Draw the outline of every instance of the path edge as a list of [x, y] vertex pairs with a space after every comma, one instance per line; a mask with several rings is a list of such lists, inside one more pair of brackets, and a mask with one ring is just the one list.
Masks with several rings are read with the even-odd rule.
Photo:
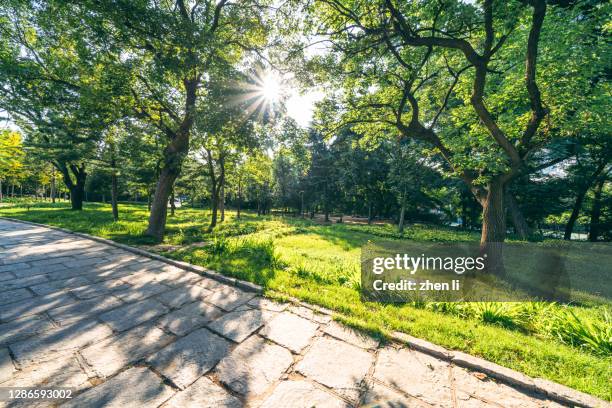
[[[464, 368], [484, 373], [493, 378], [514, 387], [539, 394], [553, 401], [574, 406], [589, 408], [597, 408], [612, 407], [612, 404], [586, 393], [582, 392], [552, 381], [540, 378], [533, 378], [514, 370], [499, 365], [481, 358], [458, 351], [450, 350], [443, 347], [401, 332], [393, 332], [389, 337], [394, 341], [405, 344], [414, 349]], [[168, 258], [158, 254], [103, 238], [54, 226], [2, 216], [0, 216], [1, 220], [37, 226], [59, 231], [122, 249], [132, 253], [163, 262], [191, 272], [195, 272], [219, 282], [233, 286], [249, 292], [263, 294], [263, 287], [247, 281], [229, 277], [204, 267]], [[301, 301], [295, 298], [289, 298], [290, 301], [322, 314], [332, 316], [335, 312], [324, 308]]]

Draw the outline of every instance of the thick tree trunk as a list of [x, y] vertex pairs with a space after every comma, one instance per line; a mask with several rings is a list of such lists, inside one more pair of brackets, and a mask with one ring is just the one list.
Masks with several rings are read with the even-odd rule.
[[486, 259], [485, 263], [488, 272], [502, 277], [505, 273], [503, 262], [503, 245], [506, 233], [506, 216], [504, 206], [504, 187], [503, 182], [498, 179], [493, 179], [488, 183], [486, 195], [481, 200], [483, 209], [482, 216], [483, 221], [480, 245], [481, 253]]
[[163, 164], [156, 187], [150, 213], [148, 226], [146, 234], [159, 241], [163, 240], [167, 215], [168, 200], [175, 181], [180, 173], [183, 161], [189, 150], [189, 142], [191, 129], [194, 121], [198, 85], [200, 80], [199, 77], [191, 78], [184, 78], [183, 83], [186, 93], [185, 108], [185, 113], [176, 133], [167, 135], [171, 138], [171, 141], [164, 150]]
[[112, 209], [113, 219], [116, 223], [119, 219], [118, 205], [117, 176], [115, 166], [115, 162], [113, 159], [112, 163], [111, 186], [111, 203]]
[[170, 167], [164, 167], [161, 171], [156, 187], [154, 195], [152, 200], [148, 226], [146, 234], [152, 237], [158, 241], [162, 240], [164, 235], [167, 216], [167, 212], [168, 202], [174, 182], [178, 176], [179, 167], [175, 166]]
[[68, 188], [70, 192], [71, 210], [82, 210], [85, 193], [85, 183], [87, 175], [84, 164], [76, 165], [77, 164], [54, 163], [54, 165], [61, 173], [65, 184]]
[[591, 212], [590, 226], [589, 230], [589, 234], [588, 238], [590, 242], [597, 242], [600, 232], [601, 202], [602, 192], [605, 181], [605, 177], [600, 177], [595, 187], [592, 207]]
[[515, 232], [521, 240], [527, 240], [531, 234], [530, 228], [525, 219], [512, 193], [506, 190], [504, 198], [512, 220]]
[[84, 183], [77, 182], [74, 186], [70, 188], [70, 192], [71, 208], [73, 210], [83, 210], [83, 203], [85, 194], [84, 187]]

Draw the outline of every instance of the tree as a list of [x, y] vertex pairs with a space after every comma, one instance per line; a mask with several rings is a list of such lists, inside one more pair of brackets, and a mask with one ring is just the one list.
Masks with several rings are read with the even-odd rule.
[[205, 103], [210, 78], [239, 62], [244, 50], [261, 45], [266, 38], [261, 16], [265, 3], [249, 1], [234, 4], [228, 0], [188, 2], [181, 1], [161, 2], [109, 0], [105, 1], [87, 1], [68, 4], [78, 18], [88, 22], [91, 26], [90, 41], [106, 43], [123, 51], [114, 63], [130, 68], [134, 82], [130, 88], [134, 112], [137, 117], [156, 127], [165, 137], [162, 159], [146, 233], [157, 240], [161, 240], [164, 234], [167, 212], [167, 203], [175, 181], [180, 173], [182, 164], [189, 151], [190, 139], [199, 103]]
[[[217, 84], [208, 96], [209, 103], [202, 107], [198, 112], [195, 128], [195, 144], [199, 150], [199, 156], [206, 164], [206, 172], [210, 180], [211, 212], [211, 222], [209, 226], [211, 232], [217, 224], [219, 209], [221, 212], [221, 221], [224, 221], [225, 193], [227, 166], [234, 166], [244, 152], [257, 148], [259, 142], [258, 137], [262, 132], [257, 131], [244, 103], [237, 103], [231, 89], [227, 89], [222, 83], [217, 82]], [[214, 79], [225, 82], [232, 76], [240, 78], [234, 71]]]
[[116, 117], [117, 98], [125, 81], [122, 71], [108, 66], [106, 57], [82, 37], [82, 25], [73, 25], [66, 19], [66, 15], [52, 3], [9, 1], [0, 6], [0, 30], [4, 41], [0, 55], [0, 107], [8, 112], [13, 120], [21, 129], [25, 136], [24, 144], [41, 160], [50, 162], [61, 174], [69, 191], [73, 210], [82, 210], [87, 162], [93, 158], [102, 132]]
[[24, 159], [25, 153], [22, 146], [21, 136], [18, 132], [6, 130], [2, 130], [0, 133], [0, 202], [3, 199], [2, 182], [12, 182], [13, 184], [18, 180], [22, 179], [25, 175], [24, 170]]
[[[588, 62], [587, 53], [580, 53], [569, 66], [557, 63], [569, 57], [567, 50], [557, 46], [559, 35], [571, 36], [572, 30], [564, 29], [570, 19], [574, 31], [580, 31], [579, 11], [565, 11], [558, 7], [549, 15], [548, 26], [543, 30], [548, 8], [544, 0], [525, 2], [502, 2], [486, 0], [480, 3], [427, 1], [419, 2], [329, 0], [317, 2], [315, 13], [325, 31], [316, 33], [330, 39], [336, 57], [324, 59], [325, 64], [341, 75], [344, 94], [342, 125], [352, 125], [357, 132], [372, 133], [394, 129], [405, 138], [415, 138], [426, 142], [442, 156], [455, 175], [463, 180], [482, 206], [481, 249], [489, 253], [489, 269], [503, 273], [501, 262], [501, 243], [505, 240], [506, 226], [504, 195], [507, 184], [524, 171], [527, 159], [544, 146], [551, 139], [550, 125], [541, 126], [547, 116], [561, 105], [551, 94], [556, 91], [560, 94], [570, 91], [585, 76], [580, 65]], [[580, 75], [577, 82], [568, 81], [560, 86], [553, 80], [575, 67]], [[552, 58], [539, 59], [543, 50]], [[522, 88], [515, 86], [522, 75]], [[548, 45], [541, 50], [541, 39]], [[547, 80], [538, 82], [538, 74]], [[550, 97], [546, 104], [543, 97]]]

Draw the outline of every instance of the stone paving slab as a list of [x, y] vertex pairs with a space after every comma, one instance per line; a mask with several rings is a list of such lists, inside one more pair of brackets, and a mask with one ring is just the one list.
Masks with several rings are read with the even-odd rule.
[[147, 299], [142, 301], [131, 304], [127, 304], [102, 314], [98, 317], [117, 332], [123, 331], [152, 319], [168, 312], [168, 308], [159, 302], [152, 299]]
[[266, 326], [262, 329], [261, 334], [267, 338], [287, 348], [296, 353], [300, 352], [308, 345], [315, 334], [318, 327], [318, 324], [291, 313], [281, 313], [266, 324]]
[[16, 369], [9, 354], [8, 349], [2, 348], [0, 351], [0, 384], [12, 378], [16, 370]]
[[238, 343], [242, 342], [246, 338], [274, 317], [271, 312], [251, 309], [239, 310], [228, 313], [209, 324], [208, 327], [215, 332]]
[[26, 289], [22, 288], [18, 288], [20, 289], [11, 290], [0, 292], [0, 305], [10, 304], [15, 302], [33, 297], [32, 293]]
[[241, 400], [234, 396], [218, 385], [214, 383], [206, 377], [202, 377], [186, 389], [178, 393], [162, 406], [162, 408], [240, 408], [244, 405]]
[[40, 364], [27, 367], [15, 372], [13, 376], [7, 381], [0, 383], [0, 386], [7, 387], [37, 387], [41, 386], [50, 387], [68, 387], [78, 390], [90, 387], [91, 385], [88, 381], [89, 377], [83, 370], [75, 356], [69, 356], [69, 357], [58, 359]]
[[236, 393], [247, 396], [260, 395], [281, 378], [281, 376], [293, 362], [292, 354], [285, 348], [269, 343], [257, 336], [252, 336], [239, 345], [226, 357], [221, 360], [216, 370], [219, 380], [225, 384]]
[[154, 354], [148, 358], [148, 363], [152, 365], [155, 369], [173, 382], [179, 388], [184, 389], [215, 366], [228, 352], [230, 348], [229, 342], [206, 329], [199, 329], [180, 339]]
[[161, 317], [157, 322], [158, 326], [176, 335], [181, 336], [185, 335], [194, 330], [203, 326], [222, 315], [224, 313], [221, 309], [203, 302], [193, 302], [169, 313]]
[[53, 325], [46, 316], [36, 315], [29, 316], [26, 316], [20, 319], [14, 320], [7, 323], [0, 324], [0, 345], [5, 344], [12, 343], [18, 340], [52, 329]]
[[8, 280], [11, 280], [16, 278], [16, 275], [10, 272], [0, 272], [0, 282]]
[[163, 383], [161, 378], [147, 368], [141, 367], [134, 367], [122, 373], [108, 381], [78, 396], [67, 403], [61, 406], [65, 408], [103, 408], [150, 408], [157, 407], [174, 394], [174, 390], [169, 386]]
[[56, 358], [64, 354], [70, 354], [80, 348], [97, 340], [102, 339], [111, 335], [112, 331], [108, 326], [94, 321], [90, 320], [75, 323], [67, 326], [55, 328], [47, 331], [37, 336], [33, 337], [10, 344], [9, 346], [18, 363], [24, 366], [32, 363], [50, 360]]
[[357, 402], [362, 388], [362, 384], [374, 360], [374, 356], [361, 348], [334, 339], [324, 338], [318, 338], [302, 360], [298, 363], [296, 371], [317, 382], [332, 389], [338, 394], [343, 396], [353, 403]]
[[101, 299], [93, 299], [75, 302], [68, 305], [55, 308], [48, 310], [47, 313], [53, 320], [60, 325], [65, 325], [96, 316], [102, 313], [121, 306], [124, 303], [112, 296], [108, 295]]
[[48, 295], [35, 297], [6, 305], [0, 306], [0, 321], [4, 322], [30, 315], [39, 314], [47, 311], [51, 309], [77, 302], [75, 298], [61, 292], [57, 292]]
[[324, 332], [329, 335], [336, 338], [357, 346], [366, 349], [377, 349], [379, 342], [373, 338], [342, 325], [334, 322], [331, 322], [325, 327]]
[[186, 285], [167, 292], [157, 297], [158, 300], [165, 305], [172, 308], [177, 308], [187, 303], [193, 302], [197, 300], [202, 300], [213, 292], [198, 285]]
[[[546, 395], [559, 399], [577, 401], [586, 406], [610, 406], [604, 402], [559, 385], [526, 376], [458, 352], [451, 352], [406, 335], [395, 338], [398, 343], [381, 345], [375, 340], [333, 321], [328, 311], [290, 303], [278, 303], [230, 285], [232, 280], [223, 283], [167, 263], [100, 242], [64, 232], [0, 219], [0, 386], [37, 387], [74, 387], [76, 396], [61, 407], [264, 407], [268, 408], [353, 407], [377, 406], [382, 407], [564, 407], [548, 399]], [[502, 381], [491, 380], [485, 373], [498, 369]], [[36, 408], [50, 404], [24, 403], [14, 406]], [[462, 367], [483, 367], [474, 373]], [[504, 377], [516, 379], [512, 386]]]
[[174, 340], [174, 336], [168, 335], [156, 327], [151, 325], [144, 325], [107, 339], [92, 345], [84, 349], [80, 353], [86, 362], [102, 377], [107, 377], [114, 374], [131, 363], [137, 361], [158, 350]]
[[218, 286], [212, 295], [207, 298], [207, 301], [224, 310], [231, 311], [244, 304], [253, 298], [255, 294], [242, 291], [241, 290], [225, 286]]
[[450, 364], [446, 362], [417, 351], [405, 348], [397, 349], [390, 347], [385, 347], [379, 351], [378, 358], [374, 371], [373, 377], [388, 386], [399, 389], [412, 396], [439, 407], [453, 407], [452, 398]]
[[322, 390], [311, 383], [306, 381], [282, 381], [273, 392], [260, 406], [262, 408], [275, 408], [282, 407], [305, 408], [317, 407], [318, 408], [347, 408], [351, 406], [345, 401]]

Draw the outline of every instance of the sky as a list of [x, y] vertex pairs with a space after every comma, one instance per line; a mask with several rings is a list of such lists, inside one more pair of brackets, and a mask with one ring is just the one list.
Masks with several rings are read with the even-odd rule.
[[292, 118], [302, 127], [308, 127], [313, 117], [315, 103], [323, 99], [324, 95], [323, 91], [313, 88], [301, 94], [298, 90], [293, 89], [289, 91], [289, 96], [285, 103], [287, 115]]

